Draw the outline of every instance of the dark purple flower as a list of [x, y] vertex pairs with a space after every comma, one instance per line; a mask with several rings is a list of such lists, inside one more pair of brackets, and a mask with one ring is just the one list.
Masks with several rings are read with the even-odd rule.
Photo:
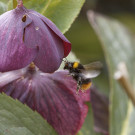
[[14, 70], [22, 68], [26, 66], [32, 62], [34, 62], [38, 68], [44, 72], [48, 72], [49, 73], [53, 72], [58, 69], [61, 63], [63, 57], [66, 57], [69, 53], [71, 49], [71, 44], [52, 22], [48, 19], [35, 11], [26, 9], [23, 5], [22, 6], [18, 6], [16, 9], [9, 11], [5, 13], [0, 16], [0, 72], [2, 72]]
[[37, 70], [36, 71], [29, 68], [25, 68], [20, 70], [12, 71], [6, 73], [2, 73], [0, 76], [0, 92], [4, 92], [8, 95], [14, 98], [19, 100], [23, 103], [27, 104], [30, 108], [39, 112], [55, 129], [59, 134], [60, 135], [75, 135], [81, 127], [87, 114], [88, 108], [84, 103], [85, 102], [90, 100], [89, 97], [90, 99], [89, 90], [85, 93], [81, 93], [81, 91], [79, 95], [76, 94], [76, 81], [73, 80], [71, 76], [68, 75], [68, 72], [64, 71], [58, 71], [51, 74], [42, 72]]

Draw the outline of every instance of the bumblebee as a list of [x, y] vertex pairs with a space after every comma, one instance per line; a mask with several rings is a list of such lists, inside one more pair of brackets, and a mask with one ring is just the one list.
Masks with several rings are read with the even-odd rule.
[[100, 71], [102, 67], [102, 63], [98, 61], [90, 63], [91, 64], [83, 65], [78, 62], [68, 62], [67, 60], [63, 62], [65, 62], [64, 70], [68, 70], [69, 71], [69, 75], [71, 75], [72, 76], [75, 81], [76, 79], [77, 85], [77, 93], [80, 90], [84, 91], [90, 88], [92, 84], [91, 79], [97, 77], [100, 73]]

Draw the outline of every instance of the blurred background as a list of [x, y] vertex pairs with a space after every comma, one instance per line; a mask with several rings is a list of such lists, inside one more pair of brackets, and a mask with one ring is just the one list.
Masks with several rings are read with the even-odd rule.
[[104, 66], [104, 68], [100, 76], [94, 79], [93, 81], [97, 88], [100, 88], [100, 91], [104, 93], [105, 95], [109, 95], [109, 81], [106, 63], [105, 62], [104, 52], [101, 45], [100, 41], [99, 41], [97, 36], [90, 25], [87, 18], [87, 14], [86, 16], [88, 10], [93, 10], [95, 11], [106, 15], [115, 18], [120, 21], [124, 24], [130, 29], [134, 32], [135, 32], [135, 23], [134, 25], [135, 19], [135, 1], [133, 0], [86, 0], [86, 1], [78, 17], [73, 24], [67, 33], [65, 34], [66, 36], [72, 44], [72, 50], [80, 60], [82, 64], [87, 64], [93, 61], [99, 61], [103, 62]]

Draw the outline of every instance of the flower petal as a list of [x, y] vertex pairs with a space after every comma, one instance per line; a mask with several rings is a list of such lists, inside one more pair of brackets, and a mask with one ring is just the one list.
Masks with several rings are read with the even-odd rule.
[[32, 48], [34, 49], [28, 48], [26, 47], [23, 42], [23, 34], [25, 27], [26, 27], [32, 22], [31, 18], [27, 17], [26, 21], [24, 23], [22, 20], [23, 15], [27, 12], [22, 8], [17, 8], [13, 10], [5, 13], [0, 16], [0, 54], [0, 72], [1, 72], [18, 69], [24, 67], [30, 63], [32, 61], [33, 61], [36, 56], [38, 50], [36, 49], [38, 48]]
[[63, 41], [47, 26], [40, 18], [35, 15], [31, 14], [30, 17], [31, 15], [32, 20], [34, 20], [25, 30], [25, 37], [24, 41], [27, 46], [30, 47], [38, 46], [39, 52], [34, 62], [38, 67], [41, 70], [45, 72], [53, 72], [58, 69], [64, 56], [64, 54]]
[[22, 77], [21, 77], [16, 80], [11, 82], [11, 83], [4, 86], [0, 85], [0, 89], [1, 93], [2, 91], [11, 96], [18, 99], [22, 102], [27, 104], [28, 106], [34, 110], [36, 110], [54, 127], [59, 134], [60, 135], [74, 135], [77, 133], [81, 126], [87, 113], [88, 109], [88, 108], [84, 103], [85, 101], [89, 101], [89, 91], [86, 93], [82, 93], [78, 95], [76, 93], [76, 82], [70, 77], [69, 77], [67, 72], [65, 71], [59, 71], [52, 74], [45, 73], [38, 71], [35, 73], [30, 73], [26, 72], [23, 79]]
[[62, 39], [62, 40], [64, 44], [64, 57], [65, 57], [70, 53], [71, 49], [71, 44], [67, 39], [60, 31], [54, 23], [50, 20], [44, 16], [35, 11], [31, 10], [29, 10], [31, 14], [34, 14], [39, 16], [50, 29], [61, 39]]

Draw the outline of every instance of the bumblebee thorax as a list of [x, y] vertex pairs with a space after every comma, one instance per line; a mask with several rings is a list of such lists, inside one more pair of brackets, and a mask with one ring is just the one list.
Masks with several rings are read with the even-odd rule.
[[73, 64], [73, 68], [78, 68], [79, 64], [78, 62], [74, 62]]

